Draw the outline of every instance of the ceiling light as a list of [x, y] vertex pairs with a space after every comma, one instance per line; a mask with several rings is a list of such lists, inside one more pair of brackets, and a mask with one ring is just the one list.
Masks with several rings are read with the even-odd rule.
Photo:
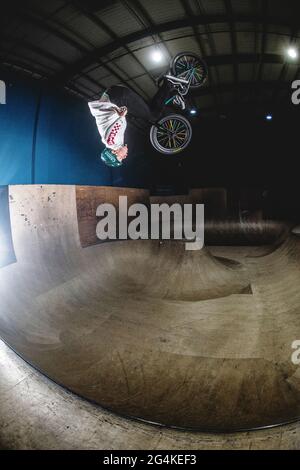
[[152, 60], [157, 63], [162, 61], [163, 57], [162, 53], [158, 50], [155, 50], [152, 54]]
[[291, 47], [287, 50], [287, 54], [291, 59], [295, 59], [294, 60], [298, 58], [298, 50], [296, 48], [292, 47]]
[[266, 116], [266, 120], [271, 121], [273, 118], [274, 117], [270, 114], [269, 114], [267, 115]]

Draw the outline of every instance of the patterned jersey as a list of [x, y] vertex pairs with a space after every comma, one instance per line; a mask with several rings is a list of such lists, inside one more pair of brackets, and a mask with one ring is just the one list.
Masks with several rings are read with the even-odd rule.
[[110, 102], [109, 97], [105, 92], [100, 99], [92, 102], [88, 103], [91, 113], [95, 118], [99, 133], [105, 146], [111, 149], [115, 150], [124, 145], [124, 136], [127, 125], [126, 117], [120, 117], [116, 111], [121, 111], [119, 107]]

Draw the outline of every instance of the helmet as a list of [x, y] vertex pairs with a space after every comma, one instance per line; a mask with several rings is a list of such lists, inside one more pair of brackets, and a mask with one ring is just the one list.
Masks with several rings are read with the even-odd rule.
[[122, 165], [122, 162], [119, 161], [116, 156], [110, 149], [106, 148], [102, 151], [101, 155], [101, 159], [107, 166], [114, 167], [118, 167]]

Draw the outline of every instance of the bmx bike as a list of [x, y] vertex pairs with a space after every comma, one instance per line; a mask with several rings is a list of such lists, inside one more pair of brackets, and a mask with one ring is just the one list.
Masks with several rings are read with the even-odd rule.
[[[185, 99], [190, 90], [196, 89], [202, 86], [206, 81], [208, 74], [207, 64], [197, 55], [191, 52], [185, 52], [177, 54], [171, 61], [170, 66], [169, 75], [165, 75], [174, 86], [174, 95], [164, 103], [165, 105], [185, 103]], [[175, 113], [165, 115], [152, 125], [150, 131], [150, 140], [153, 147], [159, 152], [166, 155], [173, 155], [182, 152], [189, 144], [192, 138], [192, 128], [188, 119], [180, 114]], [[172, 82], [172, 76], [182, 80], [176, 83]]]

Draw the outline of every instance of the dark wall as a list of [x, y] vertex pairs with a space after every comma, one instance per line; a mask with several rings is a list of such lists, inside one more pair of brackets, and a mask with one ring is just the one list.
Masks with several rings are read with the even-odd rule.
[[251, 112], [245, 105], [235, 116], [208, 120], [201, 117], [201, 105], [197, 118], [192, 120], [194, 132], [192, 143], [185, 152], [177, 157], [168, 157], [154, 152], [149, 142], [149, 132], [139, 132], [129, 121], [126, 139], [131, 153], [122, 168], [111, 170], [100, 161], [100, 154], [103, 147], [95, 123], [84, 100], [47, 88], [38, 81], [3, 75], [0, 78], [7, 82], [7, 105], [0, 105], [0, 184], [60, 183], [64, 184], [127, 186], [153, 189], [169, 187], [172, 193], [183, 193], [192, 187], [260, 188], [270, 191], [276, 204], [280, 204], [283, 198], [300, 200], [298, 168], [299, 122], [300, 107], [292, 106], [284, 110], [275, 109], [273, 122], [265, 122], [264, 113]]
[[16, 261], [13, 245], [11, 231], [8, 195], [8, 186], [0, 186], [0, 268], [12, 263]]
[[247, 116], [247, 108], [236, 116], [223, 119], [201, 119], [193, 120], [193, 141], [186, 151], [172, 161], [165, 157], [161, 170], [161, 180], [170, 182], [183, 180], [188, 187], [208, 187], [220, 186], [237, 188], [242, 187], [281, 187], [286, 189], [293, 185], [299, 186], [298, 168], [299, 164], [299, 140], [300, 106], [274, 113], [273, 121], [267, 122], [263, 114], [259, 115]]
[[9, 184], [27, 184], [32, 182], [32, 148], [35, 118], [37, 103], [38, 89], [24, 85], [18, 81], [10, 82], [6, 80], [7, 90], [7, 104], [0, 106], [0, 184], [4, 185]]
[[86, 103], [82, 100], [57, 91], [51, 91], [38, 83], [23, 79], [7, 76], [0, 76], [7, 84], [7, 104], [0, 106], [0, 184], [22, 184], [43, 183], [95, 185], [112, 185], [112, 171], [101, 163], [100, 156], [102, 145], [94, 121], [91, 117]]

